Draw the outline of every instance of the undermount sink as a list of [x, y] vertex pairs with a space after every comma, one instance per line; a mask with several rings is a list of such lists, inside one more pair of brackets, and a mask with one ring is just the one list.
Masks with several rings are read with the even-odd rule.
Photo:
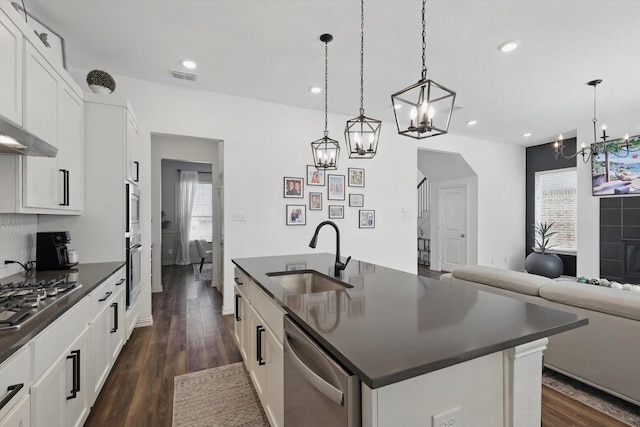
[[338, 290], [343, 290], [353, 287], [323, 274], [310, 270], [301, 270], [293, 272], [282, 272], [266, 273], [269, 277], [280, 285], [287, 292], [298, 294], [308, 294], [315, 293]]

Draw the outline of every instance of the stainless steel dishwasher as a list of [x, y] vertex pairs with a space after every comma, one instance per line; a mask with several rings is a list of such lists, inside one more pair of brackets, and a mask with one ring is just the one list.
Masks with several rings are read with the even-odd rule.
[[285, 427], [346, 426], [360, 426], [360, 383], [357, 377], [344, 369], [311, 338], [285, 315], [284, 328], [284, 397]]

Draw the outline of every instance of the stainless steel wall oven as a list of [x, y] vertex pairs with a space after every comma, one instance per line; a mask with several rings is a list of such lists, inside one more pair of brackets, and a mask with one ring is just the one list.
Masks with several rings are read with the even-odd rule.
[[141, 273], [141, 253], [142, 247], [139, 233], [131, 233], [126, 239], [126, 274], [127, 282], [126, 305], [128, 310], [134, 303], [140, 293]]

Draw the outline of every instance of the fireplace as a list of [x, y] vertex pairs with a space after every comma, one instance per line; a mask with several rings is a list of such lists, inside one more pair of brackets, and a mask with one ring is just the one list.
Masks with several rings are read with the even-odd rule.
[[623, 280], [627, 283], [640, 284], [640, 240], [623, 240], [624, 253], [623, 266]]

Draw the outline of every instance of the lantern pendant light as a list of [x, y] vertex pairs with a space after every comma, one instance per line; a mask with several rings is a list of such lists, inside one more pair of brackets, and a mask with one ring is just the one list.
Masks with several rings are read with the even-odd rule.
[[427, 71], [426, 64], [426, 25], [425, 14], [426, 0], [422, 0], [422, 73], [421, 78], [417, 83], [397, 92], [391, 96], [397, 126], [399, 134], [418, 139], [431, 137], [447, 133], [454, 106], [456, 93], [433, 81], [426, 78]]
[[369, 159], [374, 157], [377, 151], [378, 144], [381, 126], [381, 121], [375, 119], [369, 118], [364, 115], [363, 99], [363, 75], [364, 53], [364, 0], [361, 0], [361, 27], [360, 72], [360, 115], [347, 121], [345, 129], [345, 137], [349, 150], [349, 158], [354, 158]]
[[325, 129], [323, 138], [316, 140], [311, 143], [314, 162], [316, 169], [333, 170], [337, 169], [339, 155], [340, 149], [338, 141], [329, 138], [328, 133], [328, 58], [328, 43], [333, 40], [332, 34], [324, 34], [320, 36], [320, 40], [325, 43]]

